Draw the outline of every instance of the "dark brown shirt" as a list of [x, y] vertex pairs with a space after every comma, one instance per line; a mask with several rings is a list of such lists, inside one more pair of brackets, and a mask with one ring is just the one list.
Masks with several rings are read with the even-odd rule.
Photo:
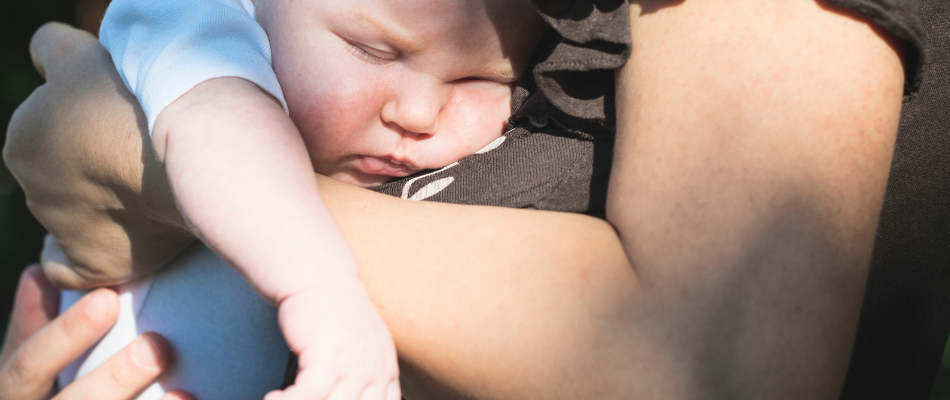
[[874, 250], [861, 318], [843, 399], [927, 399], [950, 331], [950, 2], [944, 0], [838, 1], [844, 5], [853, 3], [856, 10], [868, 10], [886, 28], [909, 43], [905, 64], [909, 72], [918, 72], [910, 77], [912, 92], [905, 97], [894, 156]]

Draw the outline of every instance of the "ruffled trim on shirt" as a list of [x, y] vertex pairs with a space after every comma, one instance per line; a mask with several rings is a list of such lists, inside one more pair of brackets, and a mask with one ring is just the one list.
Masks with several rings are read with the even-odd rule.
[[520, 111], [516, 115], [525, 116], [535, 125], [545, 125], [551, 121], [585, 137], [612, 135], [615, 130], [614, 81], [614, 70], [626, 63], [631, 51], [629, 20], [629, 6], [625, 0], [536, 0], [535, 4], [540, 15], [552, 28], [551, 33], [546, 37], [530, 74], [522, 79], [515, 94], [515, 109]]

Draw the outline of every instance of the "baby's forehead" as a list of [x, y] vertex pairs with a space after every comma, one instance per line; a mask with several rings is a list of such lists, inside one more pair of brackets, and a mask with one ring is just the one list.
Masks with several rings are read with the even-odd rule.
[[439, 43], [462, 49], [470, 53], [479, 53], [494, 51], [517, 64], [528, 63], [536, 45], [547, 26], [540, 18], [530, 0], [351, 0], [350, 6], [345, 8], [347, 17], [358, 22], [362, 29], [374, 31], [408, 52], [425, 50], [427, 44]]
[[[370, 19], [389, 24], [397, 24], [408, 30], [435, 32], [451, 35], [462, 33], [471, 33], [473, 27], [493, 27], [497, 35], [502, 36], [509, 31], [531, 30], [534, 25], [525, 23], [526, 20], [539, 18], [529, 0], [401, 0], [397, 1], [385, 0], [349, 0], [352, 6], [347, 9], [351, 16], [361, 19]], [[383, 24], [374, 24], [378, 27]]]

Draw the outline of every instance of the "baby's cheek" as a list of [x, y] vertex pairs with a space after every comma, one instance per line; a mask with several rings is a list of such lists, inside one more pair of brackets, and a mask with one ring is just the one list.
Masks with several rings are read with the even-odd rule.
[[456, 93], [441, 115], [440, 122], [440, 130], [432, 140], [427, 142], [430, 146], [423, 152], [425, 157], [434, 165], [445, 165], [473, 154], [486, 146], [503, 134], [510, 114], [510, 95], [496, 91], [470, 91], [466, 93]]
[[455, 89], [455, 98], [459, 100], [464, 101], [470, 105], [475, 104], [479, 105], [482, 110], [489, 110], [489, 108], [494, 112], [503, 111], [501, 112], [510, 113], [510, 103], [513, 90], [513, 84], [485, 81], [471, 81], [458, 84]]
[[303, 135], [321, 137], [328, 135], [352, 136], [369, 131], [379, 120], [379, 113], [382, 89], [372, 82], [348, 85], [330, 80], [311, 82], [306, 89], [298, 90], [292, 102], [288, 96], [288, 105], [291, 110], [291, 115]]
[[476, 144], [490, 142], [502, 134], [506, 123], [511, 113], [511, 91], [508, 85], [494, 84], [472, 87], [471, 85], [463, 86], [457, 90], [445, 111], [446, 118], [451, 120], [459, 134], [458, 141]]

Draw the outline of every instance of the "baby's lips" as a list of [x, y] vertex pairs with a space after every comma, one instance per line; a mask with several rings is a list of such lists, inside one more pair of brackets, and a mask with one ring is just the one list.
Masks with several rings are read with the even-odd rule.
[[361, 172], [372, 175], [383, 175], [397, 177], [403, 177], [415, 173], [417, 169], [409, 165], [396, 162], [388, 158], [369, 156], [360, 156], [358, 166]]

